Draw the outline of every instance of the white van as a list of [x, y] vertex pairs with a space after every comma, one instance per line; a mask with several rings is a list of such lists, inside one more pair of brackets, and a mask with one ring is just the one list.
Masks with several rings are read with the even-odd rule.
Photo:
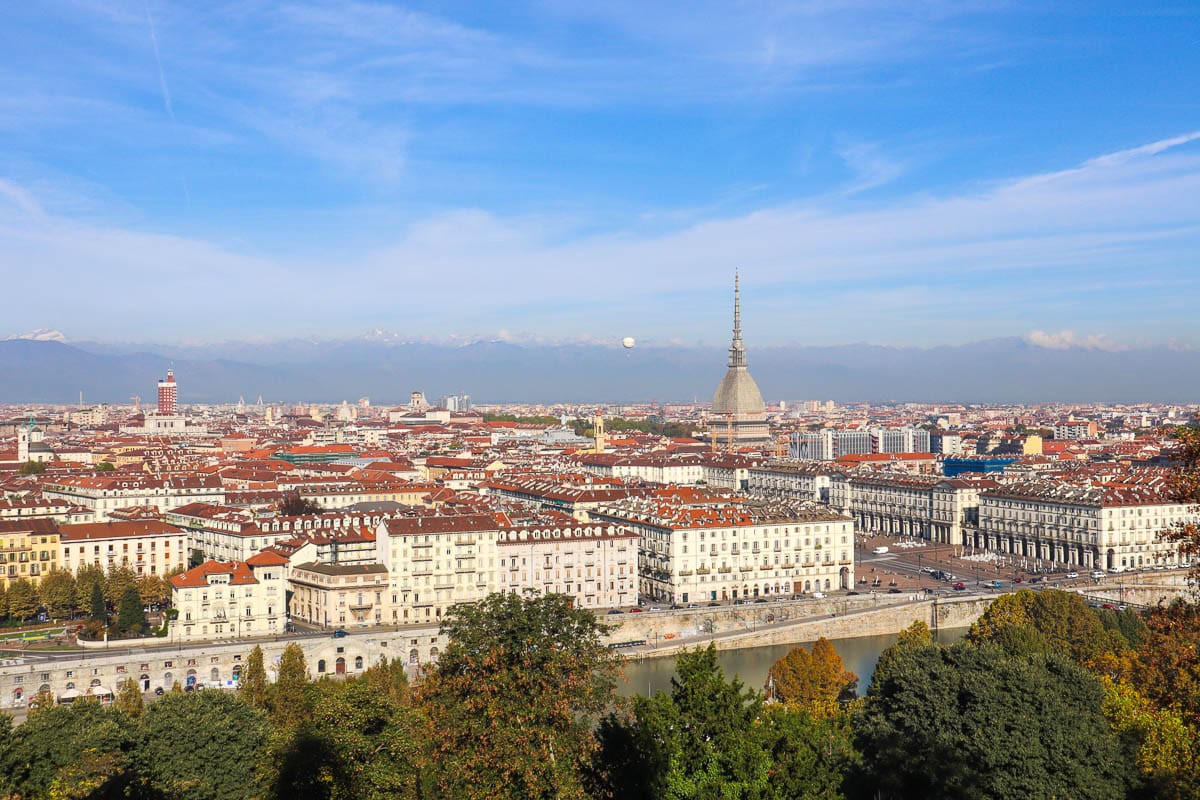
[[872, 550], [872, 553], [877, 555], [889, 553], [889, 548], [886, 546], [880, 546], [876, 547]]

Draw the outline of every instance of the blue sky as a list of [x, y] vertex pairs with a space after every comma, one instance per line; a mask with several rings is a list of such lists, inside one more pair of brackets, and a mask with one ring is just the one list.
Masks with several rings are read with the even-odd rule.
[[0, 33], [0, 280], [22, 300], [4, 304], [0, 336], [37, 327], [59, 328], [73, 339], [170, 342], [354, 335], [377, 327], [417, 338], [506, 336], [518, 339], [720, 343], [727, 337], [731, 273], [742, 268], [747, 344], [868, 342], [929, 345], [1017, 335], [1046, 346], [1125, 347], [1149, 342], [1200, 346], [1200, 7], [1194, 2], [1129, 3], [909, 2], [678, 3], [582, 2], [422, 4], [295, 2], [43, 1], [11, 5]]

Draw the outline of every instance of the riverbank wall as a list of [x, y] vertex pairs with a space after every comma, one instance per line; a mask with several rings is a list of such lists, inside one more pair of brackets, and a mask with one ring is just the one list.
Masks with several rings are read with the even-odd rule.
[[642, 646], [628, 648], [624, 654], [629, 659], [652, 658], [675, 655], [686, 649], [706, 646], [711, 642], [720, 650], [758, 647], [767, 645], [790, 644], [813, 641], [822, 637], [832, 640], [899, 633], [917, 621], [922, 621], [935, 630], [968, 627], [984, 613], [995, 597], [990, 595], [967, 596], [926, 600], [907, 598], [903, 601], [886, 605], [853, 609], [845, 613], [805, 616], [759, 625], [751, 624], [740, 630], [729, 630], [709, 634], [692, 632], [687, 635], [649, 640]]

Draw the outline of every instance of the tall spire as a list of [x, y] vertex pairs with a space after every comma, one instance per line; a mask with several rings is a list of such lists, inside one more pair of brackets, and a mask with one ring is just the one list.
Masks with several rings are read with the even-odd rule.
[[740, 304], [740, 271], [735, 271], [734, 319], [733, 326], [733, 336], [730, 348], [728, 365], [730, 368], [745, 367], [747, 362], [745, 350], [741, 335]]

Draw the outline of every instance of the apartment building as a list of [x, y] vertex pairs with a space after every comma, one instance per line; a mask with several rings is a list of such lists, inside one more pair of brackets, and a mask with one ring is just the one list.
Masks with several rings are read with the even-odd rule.
[[974, 535], [973, 530], [978, 521], [979, 498], [981, 493], [998, 487], [998, 482], [990, 478], [945, 478], [929, 475], [889, 472], [864, 471], [834, 474], [831, 479], [829, 496], [831, 506], [854, 518], [856, 530], [867, 533], [928, 539], [937, 543], [961, 544]]
[[157, 519], [64, 525], [60, 526], [59, 563], [65, 569], [76, 572], [84, 565], [98, 565], [108, 571], [118, 566], [126, 566], [135, 570], [138, 575], [164, 575], [187, 566], [187, 534], [185, 530]]
[[502, 527], [499, 531], [496, 548], [498, 563], [496, 586], [498, 591], [519, 593], [528, 588], [571, 596], [577, 607], [598, 609], [637, 605], [638, 598], [638, 566], [639, 534], [631, 529], [610, 523], [575, 521], [567, 515], [550, 514]]
[[822, 505], [810, 502], [736, 501], [693, 503], [681, 498], [631, 499], [596, 510], [592, 517], [632, 528], [641, 538], [639, 558], [640, 596], [662, 602], [681, 603], [791, 595], [853, 586], [853, 520]]
[[310, 562], [291, 566], [289, 582], [291, 588], [290, 619], [324, 627], [358, 627], [391, 624], [391, 616], [387, 607], [390, 595], [388, 570], [384, 565], [376, 563], [360, 564], [341, 564]]
[[1045, 479], [1009, 484], [980, 494], [979, 526], [972, 542], [977, 547], [1009, 554], [1046, 564], [1119, 571], [1180, 565], [1180, 556], [1172, 544], [1159, 540], [1161, 532], [1181, 523], [1198, 520], [1196, 507], [1171, 500], [1158, 482], [1147, 485], [1112, 483], [1097, 485], [1082, 485]]
[[153, 505], [163, 508], [171, 508], [197, 502], [219, 504], [225, 501], [225, 489], [216, 475], [156, 477], [120, 474], [112, 476], [73, 476], [53, 479], [43, 486], [42, 496], [51, 500], [57, 499], [90, 509], [95, 515], [96, 522], [106, 520], [110, 512], [130, 506]]
[[6, 589], [13, 582], [24, 579], [36, 585], [44, 574], [55, 568], [59, 562], [59, 528], [51, 519], [0, 520], [0, 588]]
[[831, 477], [836, 471], [827, 463], [817, 461], [775, 460], [748, 469], [746, 492], [753, 497], [808, 500], [828, 502]]
[[276, 553], [264, 552], [243, 561], [227, 562], [209, 561], [171, 578], [173, 605], [179, 615], [172, 623], [169, 636], [172, 642], [185, 642], [283, 634], [287, 622], [285, 569], [288, 560]]

